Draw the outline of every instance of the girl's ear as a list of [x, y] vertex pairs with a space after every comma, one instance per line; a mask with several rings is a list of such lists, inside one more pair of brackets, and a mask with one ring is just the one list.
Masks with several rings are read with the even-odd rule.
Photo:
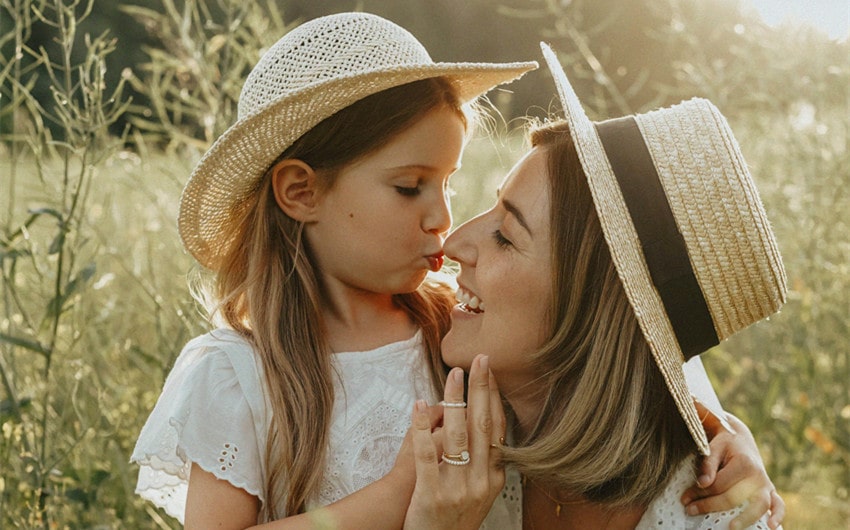
[[319, 191], [317, 187], [317, 175], [311, 166], [298, 159], [285, 159], [278, 162], [272, 169], [272, 184], [277, 205], [290, 217], [300, 222], [309, 222], [314, 220], [319, 196]]

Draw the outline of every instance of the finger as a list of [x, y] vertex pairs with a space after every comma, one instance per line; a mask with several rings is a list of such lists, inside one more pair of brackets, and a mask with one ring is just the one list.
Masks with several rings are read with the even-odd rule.
[[694, 398], [693, 400], [702, 425], [709, 439], [713, 438], [718, 433], [722, 427], [718, 417], [702, 404], [698, 399]]
[[490, 396], [490, 408], [493, 419], [493, 431], [491, 435], [491, 443], [499, 447], [505, 445], [505, 440], [507, 428], [506, 417], [501, 397], [495, 377], [492, 371], [488, 372]]
[[766, 514], [770, 505], [770, 495], [765, 492], [760, 492], [751, 498], [740, 514], [737, 515], [730, 523], [730, 530], [736, 530], [749, 527], [759, 520], [762, 516]]
[[[689, 502], [686, 507], [687, 513], [691, 515], [702, 514], [713, 512], [728, 511], [742, 504], [748, 497], [747, 492], [751, 494], [757, 490], [745, 481], [736, 484], [727, 490], [720, 492], [711, 491], [714, 487], [707, 489], [696, 488], [696, 499]], [[767, 510], [767, 504], [765, 503], [762, 513]], [[765, 489], [764, 494], [766, 499], [767, 492]]]
[[444, 410], [443, 406], [438, 405], [433, 406], [429, 406], [428, 409], [432, 430], [442, 425]]
[[[444, 406], [443, 421], [444, 437], [443, 441], [445, 454], [461, 455], [464, 451], [468, 451], [468, 436], [466, 420], [466, 408]], [[450, 404], [463, 403], [463, 370], [459, 368], [453, 368], [450, 372], [446, 382], [444, 393], [444, 402]], [[463, 466], [451, 466], [459, 469]]]
[[698, 469], [697, 485], [701, 488], [707, 488], [714, 484], [718, 471], [723, 463], [726, 455], [725, 447], [720, 448], [712, 447], [710, 454], [701, 458]]
[[443, 444], [443, 440], [444, 434], [441, 426], [433, 429], [431, 434], [432, 438], [432, 442], [434, 445], [437, 455], [441, 455], [444, 449]]
[[496, 494], [505, 486], [506, 479], [505, 470], [501, 460], [501, 447], [505, 444], [506, 428], [506, 418], [501, 398], [495, 378], [491, 369], [488, 373], [490, 396], [490, 405], [491, 415], [493, 419], [493, 432], [491, 435], [492, 445], [496, 447], [496, 450], [491, 449], [490, 468], [491, 472], [490, 476], [490, 480]]
[[469, 444], [472, 461], [472, 468], [479, 477], [487, 473], [489, 462], [489, 449], [493, 428], [493, 422], [490, 410], [489, 372], [489, 358], [485, 355], [477, 355], [473, 361], [470, 371], [469, 383], [467, 395], [469, 406], [467, 410]]
[[722, 435], [712, 440], [712, 447], [710, 455], [700, 457], [697, 469], [697, 480], [696, 484], [687, 489], [680, 498], [682, 504], [687, 505], [696, 500], [701, 498], [723, 493], [727, 488], [719, 488], [715, 482], [717, 477], [717, 472], [724, 459], [722, 455], [725, 451], [725, 448], [720, 446]]
[[774, 530], [779, 527], [783, 520], [785, 515], [785, 505], [784, 501], [777, 491], [773, 490], [771, 493], [771, 504], [770, 509], [771, 515], [768, 521], [768, 526]]
[[724, 459], [712, 482], [706, 487], [702, 487], [702, 496], [711, 496], [734, 490], [734, 495], [730, 496], [739, 504], [760, 490], [767, 494], [775, 488], [765, 473], [759, 462], [755, 461], [750, 455], [738, 454], [728, 459]]
[[433, 442], [429, 414], [424, 400], [419, 400], [415, 403], [412, 422], [412, 436], [417, 488], [424, 487], [428, 491], [439, 486], [438, 453]]

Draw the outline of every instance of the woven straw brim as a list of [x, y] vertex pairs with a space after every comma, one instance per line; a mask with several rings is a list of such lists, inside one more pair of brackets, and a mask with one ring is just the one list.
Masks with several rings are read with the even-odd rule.
[[[671, 109], [656, 111], [635, 117], [651, 155], [680, 231], [684, 237], [693, 269], [704, 294], [720, 340], [777, 311], [785, 299], [785, 274], [775, 240], [757, 193], [727, 123], [712, 104], [704, 100], [691, 100]], [[586, 174], [601, 226], [617, 271], [655, 361], [700, 453], [709, 454], [708, 441], [686, 382], [683, 369], [684, 357], [661, 299], [653, 284], [635, 227], [595, 126], [587, 117], [554, 52], [544, 45], [544, 55], [554, 78], [580, 161]], [[714, 172], [709, 179], [694, 178], [707, 172]], [[711, 215], [705, 214], [710, 203]]]
[[182, 195], [178, 220], [179, 233], [188, 252], [205, 267], [215, 270], [233, 241], [222, 236], [231, 232], [224, 229], [244, 215], [244, 201], [256, 188], [261, 178], [278, 156], [296, 140], [323, 120], [365, 97], [393, 87], [424, 79], [444, 77], [455, 87], [462, 104], [471, 101], [498, 85], [512, 81], [538, 66], [535, 62], [497, 64], [479, 63], [436, 63], [360, 73], [315, 84], [274, 101], [257, 112], [238, 121], [219, 138], [201, 159], [191, 175]]

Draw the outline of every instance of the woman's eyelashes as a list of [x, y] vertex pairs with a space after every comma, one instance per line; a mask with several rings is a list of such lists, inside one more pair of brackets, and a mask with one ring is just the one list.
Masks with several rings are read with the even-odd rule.
[[512, 246], [512, 242], [504, 236], [501, 230], [497, 229], [493, 231], [492, 236], [496, 244], [500, 248], [507, 248]]

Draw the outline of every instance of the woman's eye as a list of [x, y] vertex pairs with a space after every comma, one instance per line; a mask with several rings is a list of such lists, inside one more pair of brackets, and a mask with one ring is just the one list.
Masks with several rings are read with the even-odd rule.
[[419, 186], [411, 187], [395, 186], [396, 191], [400, 194], [404, 196], [417, 196], [421, 191]]
[[506, 238], [504, 236], [501, 231], [497, 229], [491, 234], [498, 247], [502, 248], [506, 248], [512, 246], [512, 242]]

